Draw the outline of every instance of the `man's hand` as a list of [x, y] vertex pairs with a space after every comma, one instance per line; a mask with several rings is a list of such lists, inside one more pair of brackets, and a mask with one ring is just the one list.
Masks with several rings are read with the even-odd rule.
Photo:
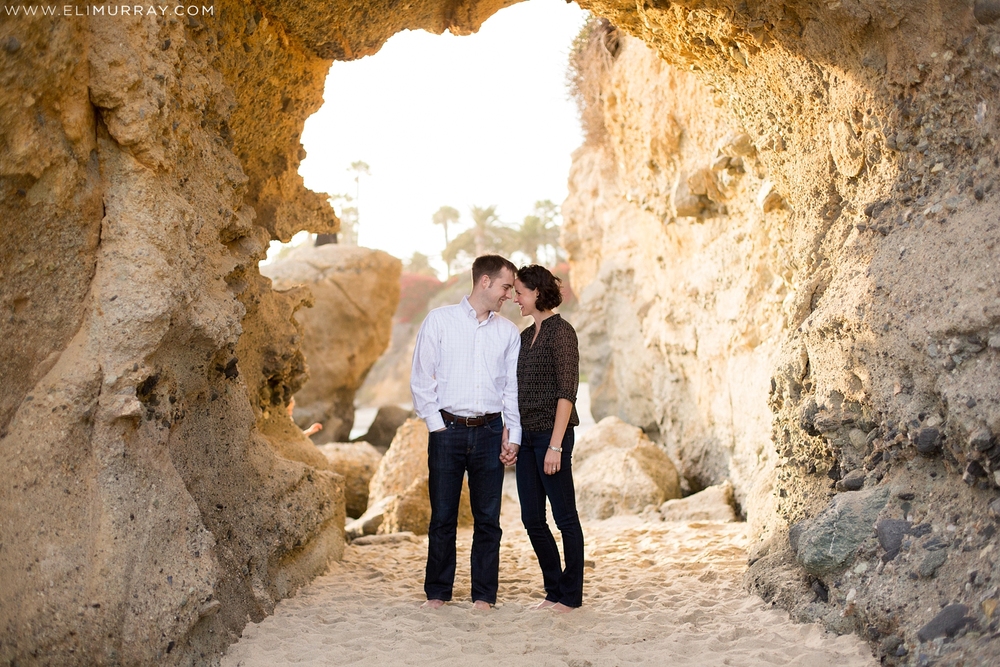
[[509, 430], [505, 427], [502, 434], [500, 461], [506, 466], [514, 465], [516, 462], [519, 449], [519, 443], [510, 444], [508, 439], [509, 435]]
[[314, 423], [307, 428], [308, 429], [303, 430], [303, 434], [307, 436], [307, 437], [312, 435], [318, 432], [323, 428], [322, 424], [318, 423]]

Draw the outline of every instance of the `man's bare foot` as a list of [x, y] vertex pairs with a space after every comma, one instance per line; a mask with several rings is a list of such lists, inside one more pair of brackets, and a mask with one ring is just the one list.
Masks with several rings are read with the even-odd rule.
[[557, 613], [566, 613], [574, 611], [575, 608], [567, 606], [561, 603], [557, 603], [552, 606], [552, 610]]
[[474, 602], [473, 608], [481, 610], [489, 610], [492, 606], [487, 602], [483, 600], [478, 600]]
[[543, 600], [543, 601], [534, 605], [529, 608], [535, 610], [539, 610], [548, 608], [552, 607], [557, 603], [547, 600]]
[[446, 601], [435, 599], [429, 599], [421, 605], [421, 608], [437, 609], [444, 605]]

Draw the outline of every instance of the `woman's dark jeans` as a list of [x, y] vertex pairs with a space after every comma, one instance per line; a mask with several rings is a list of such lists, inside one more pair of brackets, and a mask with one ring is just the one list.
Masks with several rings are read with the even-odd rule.
[[[584, 566], [584, 538], [576, 507], [571, 461], [574, 444], [574, 432], [571, 426], [563, 437], [560, 471], [552, 475], [545, 475], [543, 464], [552, 433], [551, 431], [524, 431], [516, 466], [516, 476], [523, 524], [528, 534], [542, 571], [547, 600], [571, 607], [581, 607], [582, 601]], [[561, 564], [559, 550], [546, 520], [546, 496], [551, 504], [554, 520], [561, 533], [565, 558], [565, 570]]]
[[456, 533], [463, 479], [468, 471], [471, 507], [474, 519], [474, 529], [471, 556], [472, 600], [495, 604], [498, 589], [499, 549], [501, 537], [500, 514], [504, 467], [500, 460], [503, 419], [497, 418], [487, 424], [476, 428], [448, 422], [444, 431], [430, 433], [428, 445], [429, 488], [431, 514], [428, 535], [428, 554], [424, 586], [427, 599], [451, 601], [456, 568]]

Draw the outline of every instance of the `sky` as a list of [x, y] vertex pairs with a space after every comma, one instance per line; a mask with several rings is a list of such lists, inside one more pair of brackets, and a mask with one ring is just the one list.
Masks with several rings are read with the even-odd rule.
[[307, 121], [301, 138], [307, 154], [299, 169], [307, 188], [332, 195], [343, 192], [355, 196], [354, 176], [347, 168], [358, 159], [370, 165], [371, 176], [361, 176], [359, 202], [359, 245], [385, 250], [405, 261], [415, 250], [432, 257], [442, 273], [443, 228], [430, 222], [435, 211], [447, 204], [463, 214], [458, 230], [449, 226], [449, 238], [471, 225], [468, 207], [495, 205], [503, 222], [518, 223], [531, 211], [536, 200], [550, 199], [559, 205], [566, 196], [571, 154], [583, 141], [575, 105], [566, 88], [566, 66], [570, 45], [586, 19], [586, 12], [564, 0], [531, 0], [503, 9], [485, 22], [478, 34], [462, 37], [407, 31], [394, 35], [377, 54], [352, 62], [334, 62], [327, 79], [323, 107]]

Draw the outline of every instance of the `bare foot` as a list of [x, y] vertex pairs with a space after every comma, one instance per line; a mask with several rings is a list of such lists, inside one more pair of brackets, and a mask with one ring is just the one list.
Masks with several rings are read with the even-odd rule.
[[487, 602], [483, 600], [478, 600], [474, 602], [473, 608], [480, 610], [490, 610], [492, 606]]
[[557, 603], [552, 606], [552, 610], [557, 613], [566, 613], [574, 611], [575, 608], [567, 606], [561, 603]]
[[539, 610], [548, 608], [552, 607], [557, 603], [547, 600], [543, 600], [543, 601], [534, 605], [528, 608], [532, 610]]
[[444, 605], [446, 601], [435, 599], [429, 599], [421, 605], [421, 608], [437, 609]]

